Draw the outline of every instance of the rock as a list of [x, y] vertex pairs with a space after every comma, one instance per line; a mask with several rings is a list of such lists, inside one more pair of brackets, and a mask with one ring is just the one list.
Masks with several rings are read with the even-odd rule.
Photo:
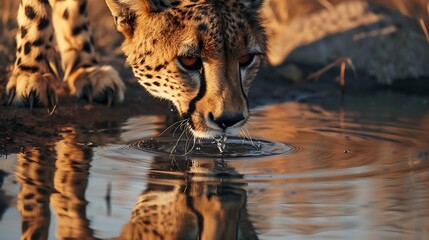
[[[269, 58], [270, 64], [279, 65], [286, 61], [298, 64], [324, 66], [339, 58], [346, 57], [351, 59], [358, 72], [365, 73], [381, 85], [396, 86], [405, 85], [410, 88], [417, 88], [421, 86], [428, 86], [429, 67], [427, 65], [429, 61], [429, 45], [418, 22], [401, 14], [399, 11], [376, 4], [359, 1], [351, 1], [337, 4], [329, 8], [287, 20], [281, 19], [272, 11], [264, 9], [263, 13], [268, 17], [268, 33], [273, 33], [269, 39], [271, 51]], [[266, 8], [273, 7], [269, 3]], [[276, 2], [285, 0], [270, 0]]]

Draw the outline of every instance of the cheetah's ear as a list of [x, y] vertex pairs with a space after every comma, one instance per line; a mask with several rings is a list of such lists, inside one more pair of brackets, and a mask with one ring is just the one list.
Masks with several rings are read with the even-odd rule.
[[127, 38], [131, 38], [134, 32], [136, 21], [137, 16], [155, 12], [160, 12], [169, 7], [166, 0], [105, 0], [107, 5], [111, 12], [114, 18], [115, 24], [118, 30]]
[[[131, 6], [125, 3], [121, 0], [105, 0], [108, 7], [109, 8], [114, 19], [114, 22], [118, 31], [122, 33], [125, 37], [127, 39], [128, 39], [132, 38], [135, 29], [137, 13], [131, 7]], [[142, 1], [137, 1], [140, 2]]]
[[135, 12], [143, 13], [154, 12], [160, 12], [172, 6], [169, 4], [170, 0], [105, 0], [107, 4], [111, 10], [112, 12], [112, 6], [118, 5], [127, 7], [129, 9]]
[[261, 6], [263, 4], [264, 0], [239, 0], [240, 3], [244, 5], [250, 9], [254, 10], [258, 10]]

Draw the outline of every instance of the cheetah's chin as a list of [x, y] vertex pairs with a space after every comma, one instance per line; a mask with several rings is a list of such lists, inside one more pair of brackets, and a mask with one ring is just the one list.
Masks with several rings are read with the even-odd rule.
[[191, 131], [193, 135], [195, 138], [208, 139], [218, 138], [219, 137], [226, 134], [228, 136], [237, 136], [240, 129], [239, 127], [234, 127], [236, 128], [229, 128], [224, 131], [220, 130], [211, 129], [205, 130], [197, 130], [191, 129]]

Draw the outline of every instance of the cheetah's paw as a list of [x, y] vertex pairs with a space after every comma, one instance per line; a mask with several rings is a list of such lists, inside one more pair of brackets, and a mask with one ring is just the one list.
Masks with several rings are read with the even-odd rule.
[[91, 104], [93, 101], [97, 102], [106, 103], [110, 107], [115, 102], [122, 102], [124, 98], [125, 86], [117, 71], [111, 66], [106, 65], [104, 66], [96, 66], [85, 68], [81, 68], [77, 70], [68, 77], [67, 81], [72, 95], [75, 95], [80, 98], [86, 98]]
[[52, 74], [46, 73], [31, 73], [19, 71], [14, 71], [14, 73], [12, 74], [6, 87], [6, 93], [8, 97], [7, 105], [10, 105], [20, 107], [24, 106], [28, 106], [31, 110], [35, 107], [43, 106], [46, 107], [51, 108], [57, 104], [58, 100], [56, 92], [56, 78]]

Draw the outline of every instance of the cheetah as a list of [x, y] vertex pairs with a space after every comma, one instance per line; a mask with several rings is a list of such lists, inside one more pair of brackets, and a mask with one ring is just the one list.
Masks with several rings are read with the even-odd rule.
[[[106, 0], [117, 29], [124, 37], [122, 48], [126, 56], [126, 60], [141, 85], [153, 96], [170, 101], [186, 121], [195, 138], [210, 138], [222, 135], [237, 135], [239, 130], [249, 117], [248, 94], [250, 86], [266, 56], [266, 35], [258, 13], [264, 0]], [[89, 101], [105, 102], [109, 105], [123, 101], [125, 94], [125, 86], [118, 73], [112, 66], [99, 64], [95, 54], [94, 42], [87, 16], [86, 0], [21, 0], [18, 12], [18, 25], [16, 62], [7, 86], [7, 92], [10, 104], [17, 106], [40, 106], [52, 107], [59, 101], [55, 90], [58, 83], [57, 79], [64, 79], [72, 95], [85, 98]], [[60, 53], [60, 61], [56, 51]]]

